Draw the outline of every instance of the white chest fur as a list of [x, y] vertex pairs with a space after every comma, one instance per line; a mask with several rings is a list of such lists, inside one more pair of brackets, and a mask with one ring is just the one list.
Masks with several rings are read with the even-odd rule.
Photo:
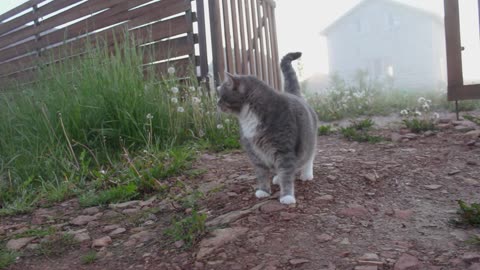
[[243, 136], [248, 139], [249, 139], [253, 138], [256, 134], [257, 132], [257, 128], [259, 124], [259, 120], [256, 114], [250, 109], [249, 105], [245, 105], [242, 109], [239, 115], [239, 120], [240, 126], [242, 130]]

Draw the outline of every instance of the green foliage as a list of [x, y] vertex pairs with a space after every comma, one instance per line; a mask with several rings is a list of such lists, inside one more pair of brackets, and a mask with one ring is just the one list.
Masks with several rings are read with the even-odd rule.
[[463, 118], [472, 122], [480, 126], [480, 118], [478, 117], [477, 117], [470, 115], [466, 114], [468, 115], [463, 115]]
[[[0, 213], [5, 214], [21, 213], [30, 210], [40, 198], [50, 202], [58, 202], [80, 193], [93, 186], [100, 190], [122, 185], [132, 181], [137, 185], [139, 193], [154, 191], [160, 187], [156, 180], [177, 174], [184, 169], [183, 154], [170, 152], [186, 150], [180, 146], [196, 144], [217, 151], [221, 151], [239, 147], [237, 123], [217, 112], [215, 93], [206, 91], [206, 85], [199, 83], [194, 75], [190, 79], [180, 80], [173, 72], [161, 77], [150, 69], [145, 72], [140, 67], [145, 57], [153, 53], [135, 45], [134, 37], [125, 37], [129, 41], [122, 46], [115, 46], [115, 53], [111, 54], [107, 45], [98, 40], [98, 47], [88, 49], [84, 57], [71, 59], [55, 65], [42, 66], [40, 78], [50, 78], [31, 85], [0, 93], [0, 192]], [[177, 156], [167, 162], [154, 162], [158, 167], [134, 164], [128, 168], [133, 171], [133, 166], [139, 166], [140, 176], [125, 175], [125, 179], [118, 183], [110, 177], [97, 186], [99, 176], [94, 173], [103, 170], [114, 169], [119, 162], [123, 164], [125, 153], [140, 154], [143, 150], [160, 155], [157, 159], [162, 160], [162, 152]], [[106, 186], [107, 181], [113, 182]]]
[[19, 239], [19, 238], [30, 237], [43, 237], [45, 236], [54, 234], [56, 231], [54, 227], [50, 227], [47, 229], [30, 229], [26, 231], [15, 235], [14, 238]]
[[46, 257], [55, 256], [59, 256], [72, 249], [73, 247], [78, 246], [78, 242], [74, 241], [74, 234], [55, 234], [57, 235], [52, 235], [50, 239], [46, 241], [41, 242], [39, 248], [35, 252], [39, 255], [48, 256]]
[[321, 136], [326, 136], [331, 134], [332, 130], [330, 125], [321, 125], [318, 129], [318, 134]]
[[131, 200], [138, 197], [139, 195], [137, 186], [133, 183], [128, 183], [130, 184], [117, 186], [108, 189], [97, 192], [91, 191], [84, 194], [79, 197], [79, 202], [82, 207], [88, 207], [100, 205], [106, 205], [110, 203], [116, 203]]
[[5, 249], [0, 248], [0, 269], [6, 269], [7, 267], [15, 262], [16, 258], [18, 255], [16, 252], [4, 250]]
[[456, 201], [458, 202], [460, 208], [458, 212], [461, 218], [460, 222], [466, 224], [475, 226], [480, 227], [480, 204], [476, 203], [473, 203], [470, 205], [461, 200]]
[[439, 117], [438, 113], [431, 113], [431, 107], [432, 101], [424, 98], [425, 97], [420, 97], [417, 101], [418, 106], [412, 110], [408, 109], [403, 109], [400, 113], [402, 116], [404, 125], [414, 133], [418, 133], [426, 131], [434, 130], [436, 129], [435, 124], [435, 120]]
[[340, 129], [341, 134], [347, 139], [353, 141], [362, 142], [377, 143], [383, 141], [382, 137], [368, 134], [373, 127], [374, 123], [371, 119], [368, 118], [360, 121], [354, 121], [347, 127]]
[[415, 133], [419, 133], [431, 130], [435, 130], [435, 124], [430, 120], [414, 118], [412, 119], [404, 119], [402, 120], [406, 127], [410, 130]]
[[172, 219], [172, 225], [164, 232], [174, 241], [178, 241], [182, 240], [184, 243], [184, 247], [188, 248], [196, 244], [203, 237], [206, 232], [206, 228], [205, 223], [207, 216], [203, 213], [199, 213], [194, 209], [190, 215], [180, 220]]
[[97, 252], [93, 250], [91, 250], [86, 253], [88, 254], [83, 255], [81, 258], [81, 263], [84, 264], [90, 264], [94, 262], [98, 259], [97, 254]]

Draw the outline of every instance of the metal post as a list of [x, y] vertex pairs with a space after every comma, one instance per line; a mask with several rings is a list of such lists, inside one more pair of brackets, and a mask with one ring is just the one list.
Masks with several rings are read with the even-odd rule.
[[457, 121], [461, 120], [459, 118], [459, 113], [458, 100], [455, 100], [455, 104], [456, 116]]

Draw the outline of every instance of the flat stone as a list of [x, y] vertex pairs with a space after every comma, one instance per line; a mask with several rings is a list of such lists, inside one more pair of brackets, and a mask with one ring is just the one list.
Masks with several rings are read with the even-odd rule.
[[408, 133], [404, 135], [401, 137], [405, 139], [413, 140], [417, 139], [418, 135], [413, 133]]
[[286, 212], [281, 212], [280, 214], [280, 218], [283, 220], [287, 221], [295, 219], [298, 217], [298, 214]]
[[366, 261], [377, 261], [379, 260], [379, 256], [375, 253], [366, 253], [360, 257], [359, 260]]
[[342, 245], [350, 245], [351, 244], [348, 238], [344, 238], [340, 243]]
[[109, 233], [110, 236], [115, 236], [123, 233], [127, 231], [126, 230], [125, 228], [118, 228], [114, 230]]
[[468, 132], [474, 130], [474, 127], [461, 125], [457, 125], [459, 126], [455, 126], [454, 128], [456, 131], [463, 132]]
[[141, 201], [140, 200], [139, 205], [141, 208], [148, 207], [152, 206], [156, 200], [157, 199], [156, 196], [153, 196], [153, 197], [145, 201]]
[[142, 231], [135, 234], [131, 235], [128, 241], [123, 244], [126, 246], [132, 246], [149, 241], [155, 238], [156, 234], [152, 232], [148, 231]]
[[86, 232], [81, 232], [83, 233], [74, 234], [74, 240], [78, 242], [82, 242], [87, 241], [91, 239], [88, 233]]
[[87, 208], [82, 211], [83, 214], [88, 215], [94, 215], [100, 212], [99, 208], [97, 207], [89, 207], [91, 208]]
[[27, 238], [12, 239], [7, 242], [6, 247], [7, 249], [17, 251], [21, 249], [35, 239], [35, 237], [25, 237]]
[[437, 190], [443, 187], [441, 186], [443, 185], [439, 185], [433, 184], [431, 185], [424, 185], [424, 187], [428, 190]]
[[480, 136], [480, 130], [473, 130], [468, 132], [463, 135], [466, 138], [470, 138], [468, 139], [474, 140], [478, 139]]
[[260, 211], [264, 213], [272, 213], [280, 211], [286, 208], [286, 206], [277, 201], [269, 201], [269, 202], [265, 204], [260, 207]]
[[476, 140], [471, 140], [467, 142], [466, 145], [469, 146], [475, 146], [477, 142]]
[[128, 209], [124, 209], [122, 212], [123, 214], [128, 215], [134, 215], [140, 212], [142, 210], [139, 208], [130, 208]]
[[326, 194], [328, 195], [323, 195], [317, 198], [317, 200], [321, 202], [322, 203], [327, 203], [332, 202], [334, 201], [334, 197], [331, 195], [330, 195]]
[[309, 263], [310, 261], [311, 260], [304, 259], [298, 258], [300, 259], [293, 259], [289, 260], [289, 263], [294, 266], [302, 265], [306, 263]]
[[199, 245], [200, 247], [196, 257], [198, 261], [199, 260], [204, 258], [220, 247], [227, 243], [231, 242], [248, 232], [248, 228], [242, 227], [234, 227], [232, 228], [218, 229], [212, 232], [213, 237], [209, 238], [206, 238], [201, 241]]
[[71, 224], [79, 226], [85, 225], [92, 221], [96, 220], [98, 218], [95, 216], [91, 216], [81, 215], [77, 217], [70, 221]]
[[404, 253], [398, 260], [395, 264], [394, 266], [394, 270], [422, 270], [420, 261], [414, 256]]
[[112, 243], [112, 239], [108, 236], [106, 236], [93, 240], [92, 244], [92, 248], [100, 248], [105, 247], [111, 244]]
[[324, 233], [323, 234], [316, 236], [316, 239], [321, 243], [327, 242], [332, 240], [334, 238], [331, 235]]
[[394, 217], [401, 219], [406, 220], [410, 219], [413, 215], [413, 210], [394, 210]]
[[180, 241], [176, 241], [174, 244], [174, 245], [176, 248], [180, 248], [184, 246], [184, 241], [183, 240], [179, 240]]
[[470, 264], [472, 263], [476, 263], [480, 262], [480, 253], [476, 252], [468, 252], [464, 254], [463, 253], [462, 258], [461, 256], [462, 260]]
[[365, 180], [370, 181], [368, 182], [372, 183], [376, 182], [378, 178], [377, 177], [375, 174], [369, 173], [364, 175]]
[[475, 263], [471, 265], [468, 269], [469, 270], [480, 270], [480, 263]]
[[402, 135], [398, 133], [392, 133], [390, 137], [391, 137], [391, 141], [394, 142], [400, 142], [402, 139]]
[[104, 227], [103, 226], [102, 232], [109, 232], [114, 230], [121, 227], [119, 226], [121, 225], [115, 224], [111, 225], [108, 225]]
[[469, 185], [476, 186], [480, 186], [480, 182], [477, 180], [469, 178], [465, 178], [464, 177], [463, 182]]
[[378, 270], [378, 267], [377, 266], [365, 265], [360, 265], [362, 266], [357, 266], [353, 269], [356, 270]]
[[446, 124], [438, 124], [437, 127], [438, 129], [443, 130], [449, 129], [453, 127], [453, 125], [449, 123], [444, 123]]
[[360, 205], [354, 204], [350, 205], [348, 206], [350, 207], [341, 210], [339, 213], [339, 215], [340, 215], [348, 217], [356, 217], [363, 218], [367, 216], [368, 214], [368, 210], [364, 207]]
[[113, 209], [122, 209], [134, 207], [139, 205], [140, 201], [136, 200], [132, 200], [134, 201], [130, 201], [116, 204], [110, 204], [109, 207]]

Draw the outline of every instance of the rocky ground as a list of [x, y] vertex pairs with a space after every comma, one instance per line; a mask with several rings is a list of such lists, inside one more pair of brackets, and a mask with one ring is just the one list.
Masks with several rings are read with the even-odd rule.
[[[254, 172], [242, 151], [218, 154], [202, 154], [195, 167], [206, 172], [198, 177], [178, 177], [185, 186], [179, 187], [178, 197], [171, 196], [167, 199], [154, 197], [145, 201], [134, 201], [102, 207], [80, 208], [76, 199], [47, 208], [41, 208], [28, 215], [4, 217], [0, 220], [0, 240], [10, 249], [18, 251], [17, 261], [7, 269], [204, 269], [255, 270], [306, 269], [325, 270], [344, 269], [367, 270], [480, 269], [480, 247], [466, 242], [471, 236], [480, 235], [480, 229], [455, 225], [450, 221], [457, 218], [458, 199], [471, 203], [480, 201], [480, 130], [473, 123], [442, 120], [439, 131], [417, 136], [401, 130], [382, 130], [378, 132], [392, 140], [376, 144], [367, 144], [346, 141], [338, 135], [319, 137], [314, 182], [296, 182], [297, 205], [285, 206], [278, 203], [278, 194], [260, 201], [254, 197]], [[190, 248], [185, 241], [175, 241], [165, 234], [173, 217], [188, 217], [193, 211], [179, 198], [185, 195], [184, 190], [199, 191], [205, 195], [192, 198], [199, 211], [207, 215], [207, 233]], [[98, 253], [94, 259], [87, 260], [94, 250]]]

